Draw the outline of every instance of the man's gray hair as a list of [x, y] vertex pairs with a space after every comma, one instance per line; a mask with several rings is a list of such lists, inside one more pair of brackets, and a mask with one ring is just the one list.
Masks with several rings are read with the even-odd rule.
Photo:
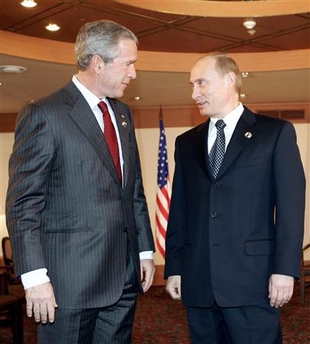
[[93, 55], [99, 55], [105, 63], [112, 62], [114, 58], [118, 56], [118, 44], [121, 39], [127, 39], [132, 40], [138, 45], [138, 40], [133, 32], [121, 25], [115, 22], [106, 20], [101, 20], [88, 23], [82, 26], [76, 38], [75, 52], [77, 68], [82, 71], [86, 70], [89, 65]]

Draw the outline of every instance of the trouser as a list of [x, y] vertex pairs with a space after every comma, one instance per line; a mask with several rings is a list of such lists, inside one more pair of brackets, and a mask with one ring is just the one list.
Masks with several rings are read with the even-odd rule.
[[91, 309], [79, 309], [69, 310], [60, 308], [56, 309], [55, 322], [51, 324], [40, 324], [38, 327], [38, 344], [130, 344], [132, 340], [132, 329], [138, 294], [138, 288], [137, 279], [132, 258], [128, 258], [127, 265], [126, 279], [123, 293], [119, 301], [113, 305], [107, 307]]
[[201, 308], [187, 307], [187, 313], [189, 328], [191, 344], [283, 344], [282, 339], [280, 317], [280, 309], [272, 307], [268, 304], [240, 307], [223, 308], [214, 303], [211, 308]]

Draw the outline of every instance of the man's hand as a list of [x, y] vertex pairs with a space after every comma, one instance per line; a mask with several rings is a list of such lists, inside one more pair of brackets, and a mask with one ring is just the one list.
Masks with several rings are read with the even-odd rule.
[[293, 294], [294, 286], [294, 278], [291, 276], [282, 275], [278, 274], [272, 274], [269, 280], [269, 291], [270, 305], [277, 308], [280, 307], [289, 302]]
[[34, 316], [35, 321], [43, 323], [43, 324], [48, 322], [52, 323], [55, 319], [55, 310], [58, 306], [56, 302], [53, 289], [51, 283], [47, 282], [34, 287], [29, 288], [25, 290], [26, 298], [26, 312], [28, 317]]
[[141, 259], [140, 261], [141, 277], [141, 281], [144, 293], [145, 291], [146, 293], [151, 286], [152, 285], [155, 272], [155, 268], [153, 259]]
[[167, 280], [166, 289], [166, 290], [174, 300], [181, 300], [181, 276], [177, 275], [173, 275], [175, 276], [169, 276]]

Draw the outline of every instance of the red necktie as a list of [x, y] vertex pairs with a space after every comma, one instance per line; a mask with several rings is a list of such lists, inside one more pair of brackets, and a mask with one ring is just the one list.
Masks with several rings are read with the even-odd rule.
[[120, 162], [119, 149], [115, 129], [111, 120], [111, 117], [107, 107], [106, 103], [102, 101], [100, 101], [98, 105], [103, 114], [104, 128], [104, 137], [109, 148], [114, 164], [116, 168], [119, 179], [122, 181], [122, 176]]

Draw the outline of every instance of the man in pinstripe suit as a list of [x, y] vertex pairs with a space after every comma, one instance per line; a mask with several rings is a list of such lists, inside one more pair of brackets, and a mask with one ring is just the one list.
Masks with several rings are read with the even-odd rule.
[[[154, 245], [142, 181], [139, 157], [130, 107], [115, 99], [121, 97], [130, 80], [136, 77], [134, 64], [137, 59], [137, 38], [132, 32], [116, 23], [103, 20], [83, 25], [78, 35], [75, 48], [78, 72], [64, 88], [23, 108], [18, 116], [13, 150], [9, 164], [9, 182], [6, 211], [7, 225], [12, 244], [16, 273], [20, 275], [26, 291], [26, 310], [29, 317], [33, 316], [38, 324], [38, 344], [81, 344], [94, 343], [121, 344], [130, 343], [135, 309], [138, 292], [146, 292], [152, 284], [154, 268], [152, 256]], [[104, 122], [98, 105], [99, 101], [104, 101], [108, 107], [116, 132], [120, 155], [121, 177], [120, 181], [104, 136]]]

